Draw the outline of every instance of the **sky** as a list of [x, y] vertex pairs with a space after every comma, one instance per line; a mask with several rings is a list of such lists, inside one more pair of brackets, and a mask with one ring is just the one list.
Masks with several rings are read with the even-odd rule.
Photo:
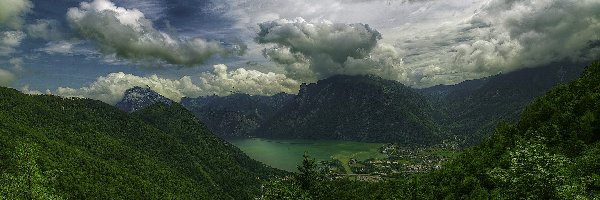
[[0, 85], [14, 88], [27, 93], [82, 97], [96, 99], [113, 104], [121, 99], [125, 90], [134, 86], [148, 86], [163, 95], [177, 101], [184, 97], [194, 97], [210, 95], [227, 95], [238, 92], [254, 95], [271, 95], [282, 92], [297, 93], [300, 83], [311, 83], [335, 75], [375, 75], [416, 88], [422, 88], [442, 84], [450, 84], [530, 67], [536, 67], [562, 61], [587, 62], [600, 58], [600, 1], [596, 0], [304, 0], [103, 0], [0, 0]]

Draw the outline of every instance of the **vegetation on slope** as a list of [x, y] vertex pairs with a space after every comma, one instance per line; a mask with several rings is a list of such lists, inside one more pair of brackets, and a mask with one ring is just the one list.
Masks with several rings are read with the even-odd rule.
[[440, 123], [451, 137], [456, 136], [467, 146], [478, 144], [491, 133], [499, 122], [515, 122], [519, 119], [522, 109], [538, 97], [542, 96], [553, 87], [576, 79], [583, 71], [584, 65], [569, 63], [555, 63], [550, 65], [521, 70], [505, 74], [501, 74], [481, 79], [473, 80], [450, 86], [437, 86], [421, 90], [436, 102], [436, 108], [445, 113], [447, 117]]
[[516, 123], [499, 125], [490, 137], [481, 144], [466, 151], [455, 160], [445, 165], [443, 169], [429, 173], [381, 183], [362, 183], [345, 180], [328, 180], [316, 175], [314, 170], [303, 170], [303, 177], [313, 177], [308, 181], [301, 179], [293, 179], [289, 182], [273, 181], [268, 184], [261, 198], [266, 199], [295, 198], [299, 196], [304, 199], [490, 199], [600, 199], [600, 124], [600, 70], [600, 63], [596, 62], [588, 67], [580, 78], [566, 85], [558, 86], [534, 102], [524, 110], [521, 119]]
[[133, 115], [121, 111], [109, 105], [95, 100], [62, 98], [48, 95], [36, 96], [22, 94], [12, 89], [0, 88], [0, 186], [0, 195], [11, 199], [30, 198], [44, 199], [51, 198], [80, 199], [240, 199], [249, 198], [259, 193], [260, 181], [266, 175], [273, 174], [273, 170], [251, 160], [234, 147], [212, 135], [189, 113], [176, 104], [169, 106], [158, 104]]

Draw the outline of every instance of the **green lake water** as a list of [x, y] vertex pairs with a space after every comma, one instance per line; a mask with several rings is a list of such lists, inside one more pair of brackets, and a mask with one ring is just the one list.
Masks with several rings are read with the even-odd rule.
[[386, 156], [378, 151], [385, 144], [379, 143], [370, 143], [347, 141], [317, 140], [278, 140], [255, 138], [248, 139], [237, 139], [229, 141], [240, 149], [252, 158], [275, 168], [291, 171], [297, 171], [296, 166], [301, 163], [303, 154], [307, 152], [310, 157], [314, 158], [318, 161], [320, 160], [339, 159], [343, 163], [347, 163], [350, 159], [365, 160], [369, 158], [383, 158]]

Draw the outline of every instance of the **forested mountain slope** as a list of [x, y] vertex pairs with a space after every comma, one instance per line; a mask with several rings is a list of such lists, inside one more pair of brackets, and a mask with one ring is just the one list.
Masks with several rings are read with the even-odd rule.
[[519, 121], [511, 124], [505, 123], [498, 125], [491, 136], [475, 147], [466, 150], [456, 159], [444, 165], [441, 170], [380, 183], [370, 183], [351, 181], [342, 179], [331, 181], [320, 177], [317, 172], [304, 167], [301, 174], [290, 182], [274, 181], [268, 184], [261, 197], [263, 199], [275, 199], [287, 197], [309, 199], [596, 199], [600, 198], [600, 142], [600, 63], [596, 62], [587, 67], [581, 77], [565, 85], [557, 86], [525, 108]]
[[450, 136], [457, 136], [467, 145], [477, 144], [490, 133], [499, 122], [517, 122], [523, 108], [536, 98], [542, 96], [553, 87], [573, 80], [580, 76], [586, 64], [562, 63], [555, 63], [547, 66], [526, 69], [479, 79], [467, 81], [456, 85], [437, 86], [420, 90], [436, 103], [436, 108], [447, 115], [440, 123]]
[[12, 89], [0, 88], [0, 186], [0, 196], [12, 199], [30, 198], [43, 199], [51, 197], [77, 199], [246, 199], [259, 193], [260, 181], [269, 175], [281, 173], [248, 158], [242, 152], [225, 141], [214, 136], [187, 111], [177, 104], [170, 105], [156, 104], [134, 114], [128, 114], [102, 102], [88, 99], [75, 99], [44, 95], [39, 96], [22, 94]]

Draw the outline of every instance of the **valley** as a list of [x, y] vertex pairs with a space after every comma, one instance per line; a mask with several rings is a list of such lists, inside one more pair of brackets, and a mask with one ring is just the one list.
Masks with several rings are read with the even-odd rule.
[[[161, 97], [154, 91], [140, 87], [128, 90], [124, 99], [133, 104], [121, 104], [121, 110], [102, 102], [88, 99], [58, 97], [50, 95], [28, 95], [9, 88], [0, 88], [0, 164], [1, 168], [0, 195], [17, 198], [38, 198], [45, 197], [68, 198], [148, 197], [195, 199], [244, 199], [257, 197], [275, 199], [308, 196], [312, 199], [405, 199], [425, 195], [422, 199], [437, 199], [437, 197], [472, 196], [477, 199], [510, 193], [510, 199], [519, 199], [529, 196], [548, 198], [583, 195], [597, 198], [600, 181], [598, 173], [599, 131], [598, 133], [600, 62], [589, 65], [581, 76], [570, 83], [556, 86], [526, 106], [528, 99], [524, 98], [516, 104], [495, 95], [506, 91], [498, 89], [491, 93], [471, 92], [463, 103], [477, 102], [461, 115], [455, 115], [442, 109], [440, 115], [432, 117], [440, 128], [449, 124], [462, 130], [458, 125], [478, 126], [493, 123], [495, 129], [486, 136], [473, 131], [469, 134], [453, 134], [443, 131], [438, 132], [441, 140], [434, 143], [371, 142], [336, 139], [286, 138], [220, 138], [213, 134], [205, 124], [181, 104], [147, 97]], [[505, 114], [491, 111], [485, 118], [472, 118], [472, 113], [490, 109], [491, 105], [515, 109]], [[408, 92], [426, 100], [433, 106], [444, 104], [415, 92]], [[497, 121], [507, 114], [521, 116], [517, 121]], [[483, 141], [473, 146], [461, 138], [467, 136], [476, 141], [483, 137]], [[526, 92], [516, 93], [514, 87], [507, 87], [516, 95], [532, 95]], [[444, 90], [435, 89], [439, 97], [444, 98]], [[36, 194], [23, 188], [35, 188]], [[425, 136], [413, 132], [411, 137]], [[482, 100], [472, 98], [483, 94]], [[470, 125], [461, 120], [475, 122]]]
[[338, 160], [345, 164], [344, 167], [348, 168], [348, 162], [352, 159], [364, 160], [372, 158], [385, 158], [385, 155], [379, 151], [385, 145], [381, 143], [370, 143], [347, 141], [325, 140], [283, 140], [254, 138], [247, 139], [237, 139], [229, 140], [232, 144], [236, 146], [250, 157], [256, 160], [264, 163], [272, 167], [289, 171], [297, 171], [297, 166], [300, 164], [302, 156], [305, 153], [319, 161]]
[[0, 200], [120, 200], [125, 199], [176, 200], [442, 200], [564, 200], [600, 200], [600, 0], [303, 0], [143, 0], [0, 0]]
[[283, 140], [256, 138], [228, 140], [251, 158], [272, 167], [292, 172], [297, 172], [297, 166], [302, 163], [300, 159], [305, 154], [316, 160], [319, 169], [333, 178], [349, 177], [355, 179], [359, 177], [368, 177], [372, 180], [378, 180], [403, 177], [419, 173], [423, 173], [442, 168], [442, 164], [454, 158], [459, 152], [456, 144], [444, 144], [427, 147], [405, 147], [393, 144], [372, 143], [332, 140]]

